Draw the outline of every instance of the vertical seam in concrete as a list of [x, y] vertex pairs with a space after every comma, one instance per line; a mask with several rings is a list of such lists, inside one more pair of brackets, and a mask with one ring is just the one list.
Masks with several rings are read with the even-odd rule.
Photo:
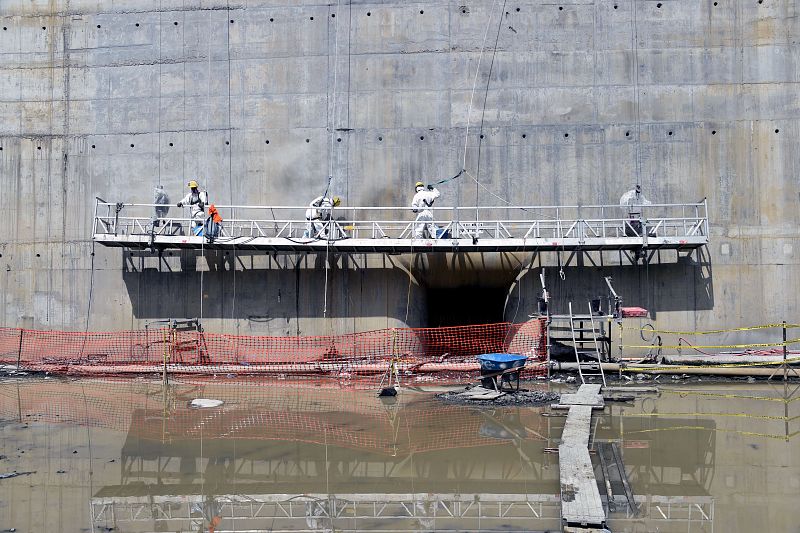
[[161, 120], [162, 96], [163, 56], [163, 44], [160, 23], [159, 25], [158, 48], [158, 132], [158, 185], [161, 186], [162, 182], [161, 170], [162, 164], [162, 125]]
[[[69, 16], [64, 14], [62, 28], [63, 43], [62, 60], [63, 98], [64, 104], [62, 153], [63, 151], [63, 163], [61, 171], [62, 185], [62, 240], [61, 244], [62, 252], [62, 258], [66, 244], [68, 193], [67, 181], [68, 177], [69, 125], [70, 95], [70, 40], [71, 24], [67, 23]], [[64, 298], [65, 290], [64, 285], [66, 266], [63, 258], [60, 262], [60, 293]], [[62, 316], [61, 323], [66, 325], [67, 321], [64, 315], [64, 306], [62, 306]], [[66, 0], [67, 14], [69, 11], [69, 0]]]
[[636, 126], [636, 179], [637, 183], [641, 183], [641, 131], [640, 108], [639, 68], [638, 53], [638, 32], [636, 0], [631, 0], [632, 10], [632, 43], [634, 56], [633, 60], [634, 90], [634, 102]]

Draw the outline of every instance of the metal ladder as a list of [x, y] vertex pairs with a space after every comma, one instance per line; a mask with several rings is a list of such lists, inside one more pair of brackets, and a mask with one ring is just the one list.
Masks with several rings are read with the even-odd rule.
[[[586, 377], [596, 376], [600, 376], [604, 388], [606, 385], [606, 381], [602, 366], [601, 355], [600, 349], [597, 337], [597, 333], [590, 303], [588, 309], [590, 313], [586, 316], [581, 316], [573, 314], [572, 302], [569, 302], [569, 309], [570, 327], [576, 361], [582, 385], [586, 383]], [[590, 341], [594, 343], [597, 360], [596, 362], [581, 362], [578, 344], [588, 343]], [[592, 335], [589, 340], [585, 340], [576, 338], [576, 331], [583, 332], [587, 332]], [[582, 322], [588, 320], [591, 325], [590, 329], [581, 327], [577, 329], [575, 324], [576, 319]]]

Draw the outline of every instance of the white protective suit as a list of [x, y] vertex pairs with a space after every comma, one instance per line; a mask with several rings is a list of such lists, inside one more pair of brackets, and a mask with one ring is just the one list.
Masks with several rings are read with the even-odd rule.
[[438, 227], [433, 222], [434, 218], [432, 212], [429, 208], [433, 206], [435, 200], [440, 197], [440, 192], [435, 187], [429, 190], [423, 187], [417, 187], [417, 191], [412, 201], [411, 207], [413, 212], [417, 213], [416, 222], [414, 229], [414, 238], [419, 239], [423, 238], [427, 229], [430, 238], [437, 238]]
[[160, 219], [166, 218], [169, 211], [169, 198], [164, 190], [162, 185], [159, 185], [154, 188], [154, 204], [157, 204], [154, 208], [154, 215], [152, 219], [152, 227], [158, 227], [161, 223]]
[[331, 219], [331, 210], [334, 206], [331, 198], [323, 196], [319, 196], [312, 201], [305, 213], [306, 219], [308, 221], [306, 233], [303, 237], [310, 238], [315, 238], [320, 237], [327, 238], [327, 231], [323, 236], [321, 234], [325, 228], [325, 223]]
[[205, 221], [205, 208], [208, 203], [208, 195], [207, 191], [198, 188], [197, 190], [192, 190], [182, 199], [178, 203], [178, 207], [186, 206], [190, 206], [191, 217], [195, 226], [202, 226]]
[[628, 209], [629, 212], [634, 213], [641, 213], [641, 206], [651, 205], [651, 202], [645, 198], [640, 189], [635, 188], [628, 191], [623, 194], [620, 199], [620, 206]]

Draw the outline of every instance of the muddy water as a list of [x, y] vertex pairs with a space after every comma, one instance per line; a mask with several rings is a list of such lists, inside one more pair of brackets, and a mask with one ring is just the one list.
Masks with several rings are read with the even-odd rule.
[[[545, 408], [475, 408], [440, 404], [430, 393], [406, 391], [394, 402], [381, 402], [373, 393], [342, 390], [333, 385], [310, 387], [283, 383], [279, 386], [242, 382], [180, 382], [165, 391], [157, 381], [27, 380], [0, 382], [0, 472], [33, 472], [0, 481], [0, 531], [13, 528], [20, 532], [133, 531], [242, 531], [541, 531], [558, 529], [558, 457], [545, 450], [557, 446], [565, 419], [543, 416]], [[800, 421], [800, 392], [780, 384], [668, 385], [629, 404], [612, 404], [595, 419], [594, 445], [618, 447], [638, 510], [631, 512], [621, 482], [610, 476], [615, 510], [608, 521], [613, 531], [709, 532], [720, 531], [800, 532]], [[187, 407], [192, 398], [223, 399], [221, 408], [198, 410]]]

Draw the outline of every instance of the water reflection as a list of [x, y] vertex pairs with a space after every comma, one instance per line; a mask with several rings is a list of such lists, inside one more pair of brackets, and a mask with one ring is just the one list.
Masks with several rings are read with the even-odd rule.
[[[25, 470], [29, 459], [9, 448], [19, 441], [43, 448], [52, 469], [62, 465], [64, 452], [53, 448], [52, 432], [65, 426], [87, 428], [73, 433], [69, 447], [83, 439], [89, 450], [70, 459], [73, 478], [90, 509], [87, 527], [113, 527], [119, 531], [543, 531], [559, 529], [558, 456], [547, 451], [557, 446], [565, 418], [543, 415], [544, 408], [474, 408], [440, 404], [430, 393], [408, 392], [384, 402], [369, 391], [353, 391], [333, 387], [269, 386], [257, 383], [186, 382], [163, 388], [158, 382], [59, 381], [21, 381], [0, 386], [0, 414], [4, 420], [4, 452], [17, 470]], [[600, 491], [617, 509], [609, 521], [615, 531], [713, 531], [718, 512], [715, 501], [727, 495], [726, 484], [714, 481], [719, 459], [736, 475], [735, 454], [742, 454], [741, 427], [749, 419], [704, 416], [698, 406], [734, 405], [743, 412], [753, 411], [753, 400], [714, 399], [666, 394], [630, 405], [614, 405], [594, 419], [593, 438], [599, 452], [605, 442], [618, 447], [637, 506], [629, 508], [619, 479]], [[28, 493], [29, 501], [41, 497], [39, 484], [54, 483], [53, 474], [40, 467], [37, 480], [2, 482]], [[11, 509], [25, 497], [9, 494], [10, 506], [0, 506], [0, 516], [19, 531], [36, 530], [36, 516], [27, 525]], [[84, 522], [87, 513], [64, 506], [41, 520]], [[190, 409], [189, 400], [200, 397], [222, 399], [223, 407], [204, 410]], [[791, 443], [773, 439], [779, 456]], [[797, 459], [789, 463], [789, 478], [798, 474]]]

